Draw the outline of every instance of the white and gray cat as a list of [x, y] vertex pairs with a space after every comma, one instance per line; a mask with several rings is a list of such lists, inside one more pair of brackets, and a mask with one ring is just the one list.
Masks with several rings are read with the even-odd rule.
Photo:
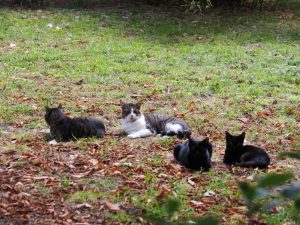
[[121, 100], [122, 114], [122, 127], [127, 134], [129, 138], [138, 138], [150, 136], [154, 135], [169, 136], [177, 136], [180, 138], [190, 137], [191, 133], [191, 129], [186, 122], [175, 117], [171, 116], [162, 115], [149, 113], [148, 114], [144, 114], [140, 111], [141, 103], [134, 104], [132, 103], [125, 103]]

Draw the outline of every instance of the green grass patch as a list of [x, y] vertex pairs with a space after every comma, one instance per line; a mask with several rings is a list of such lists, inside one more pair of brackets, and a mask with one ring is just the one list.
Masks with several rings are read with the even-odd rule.
[[106, 193], [110, 191], [112, 191], [117, 188], [118, 185], [116, 181], [112, 179], [104, 178], [98, 178], [94, 179], [91, 179], [85, 180], [85, 184], [88, 189], [93, 190], [98, 192], [102, 192]]
[[52, 192], [51, 189], [43, 184], [37, 183], [39, 184], [35, 184], [35, 190], [44, 198], [46, 198], [50, 196]]
[[100, 198], [101, 198], [101, 193], [94, 192], [88, 191], [78, 191], [69, 196], [68, 200], [72, 203], [81, 203], [89, 201], [95, 201]]

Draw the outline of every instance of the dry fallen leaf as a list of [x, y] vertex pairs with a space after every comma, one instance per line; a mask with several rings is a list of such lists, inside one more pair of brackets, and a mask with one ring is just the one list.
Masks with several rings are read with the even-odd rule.
[[160, 173], [159, 175], [158, 173], [158, 178], [163, 178], [167, 179], [171, 177], [170, 176], [166, 174], [162, 173]]
[[247, 123], [248, 121], [248, 119], [244, 117], [240, 118], [238, 120], [244, 123]]
[[98, 164], [98, 160], [96, 159], [90, 159], [89, 162], [94, 166], [96, 166]]
[[198, 207], [200, 207], [204, 205], [204, 203], [200, 201], [196, 201], [192, 200], [190, 202], [192, 205], [193, 206], [197, 208]]
[[167, 197], [171, 190], [166, 186], [164, 184], [161, 188], [161, 192], [155, 197], [157, 200], [160, 200]]
[[90, 204], [84, 203], [83, 204], [79, 204], [74, 207], [77, 209], [85, 207], [88, 208], [92, 208], [92, 206]]
[[215, 195], [216, 193], [213, 191], [208, 190], [208, 191], [205, 192], [203, 196], [206, 197], [210, 197]]
[[141, 174], [136, 176], [135, 177], [135, 178], [143, 180], [144, 178], [145, 180], [145, 175]]
[[111, 211], [115, 212], [120, 211], [120, 207], [116, 204], [114, 204], [106, 200], [102, 201], [107, 208]]
[[192, 180], [193, 177], [189, 177], [188, 179], [188, 183], [193, 186], [195, 186], [196, 183], [193, 181]]
[[92, 168], [92, 169], [83, 173], [75, 174], [72, 175], [73, 178], [82, 178], [86, 176], [89, 176], [93, 171], [94, 173], [94, 168]]

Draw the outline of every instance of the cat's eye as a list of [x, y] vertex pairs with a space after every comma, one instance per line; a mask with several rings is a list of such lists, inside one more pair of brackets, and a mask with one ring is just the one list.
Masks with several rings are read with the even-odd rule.
[[124, 109], [123, 111], [124, 113], [129, 114], [130, 112], [130, 110], [128, 109]]
[[135, 114], [139, 114], [139, 112], [136, 108], [134, 111]]

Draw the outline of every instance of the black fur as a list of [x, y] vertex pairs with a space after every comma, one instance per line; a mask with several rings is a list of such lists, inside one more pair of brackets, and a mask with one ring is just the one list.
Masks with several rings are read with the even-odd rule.
[[212, 166], [211, 162], [212, 152], [212, 146], [208, 138], [205, 138], [205, 139], [201, 141], [197, 141], [190, 138], [185, 143], [181, 144], [175, 145], [174, 150], [174, 156], [177, 161], [181, 164], [187, 168], [194, 170], [201, 170], [208, 171]]
[[243, 167], [260, 168], [260, 169], [267, 168], [270, 163], [270, 158], [268, 154], [262, 149], [254, 146], [248, 145], [243, 146], [245, 136], [245, 132], [237, 136], [233, 136], [228, 132], [226, 132], [226, 147], [225, 154], [223, 160], [224, 163], [230, 165], [232, 164]]
[[61, 105], [57, 106], [59, 107], [53, 108], [46, 107], [45, 122], [50, 126], [50, 130], [51, 134], [56, 141], [68, 141], [80, 138], [87, 137], [96, 137], [100, 138], [104, 137], [105, 129], [104, 125], [101, 121], [96, 119], [76, 118], [72, 118], [65, 116], [61, 109]]

